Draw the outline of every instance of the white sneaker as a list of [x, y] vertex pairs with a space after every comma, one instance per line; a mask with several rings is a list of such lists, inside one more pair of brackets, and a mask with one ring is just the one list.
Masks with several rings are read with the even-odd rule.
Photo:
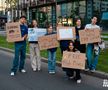
[[70, 76], [72, 77], [69, 77], [69, 79], [74, 79], [74, 76]]
[[52, 74], [55, 74], [55, 71], [52, 71]]
[[81, 84], [81, 79], [77, 80], [78, 85], [80, 82]]
[[93, 69], [89, 71], [94, 72], [97, 70]]
[[86, 72], [91, 70], [88, 68], [84, 70], [86, 71]]
[[36, 72], [36, 69], [33, 69], [34, 72]]
[[26, 71], [27, 70], [23, 69], [19, 72], [26, 73]]
[[39, 69], [38, 67], [38, 71], [41, 71], [40, 67]]
[[55, 71], [49, 71], [49, 74], [55, 74]]
[[12, 71], [10, 75], [13, 76], [16, 74], [13, 72]]

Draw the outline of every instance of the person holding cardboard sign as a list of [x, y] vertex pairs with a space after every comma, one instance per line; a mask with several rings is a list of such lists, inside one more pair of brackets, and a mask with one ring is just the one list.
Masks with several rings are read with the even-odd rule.
[[[81, 80], [80, 69], [67, 68], [63, 68], [63, 69], [66, 73], [66, 75], [67, 75], [69, 79], [74, 79], [78, 82], [76, 83], [81, 83]], [[81, 52], [77, 50], [74, 46], [74, 42], [72, 41], [70, 41], [67, 49], [68, 52], [79, 52], [79, 53]]]
[[[47, 50], [48, 52], [48, 70], [49, 74], [55, 74], [56, 60], [56, 52], [57, 48], [52, 48]], [[47, 34], [46, 35], [56, 34], [53, 32], [53, 31], [52, 27], [53, 26], [49, 25], [47, 27]]]
[[[100, 51], [100, 47], [98, 46], [98, 42], [96, 43], [88, 43], [87, 46], [87, 52], [86, 50], [87, 58], [87, 68], [88, 66], [87, 70], [95, 71], [98, 61], [98, 59]], [[91, 20], [91, 24], [87, 24], [85, 27], [85, 31], [86, 30], [99, 29], [100, 31], [100, 28], [97, 24], [96, 26], [97, 18], [98, 17], [93, 17]], [[93, 59], [94, 59], [92, 63], [92, 57], [94, 52], [94, 56]]]
[[[38, 41], [29, 41], [30, 50], [30, 54], [31, 66], [34, 72], [38, 70], [39, 72], [41, 69], [41, 62], [40, 53]], [[31, 30], [36, 30], [34, 29], [39, 27], [37, 27], [37, 20], [33, 20], [32, 23], [32, 25], [31, 25], [33, 29]], [[32, 31], [32, 32], [33, 32], [34, 31]]]
[[[20, 21], [20, 27], [22, 39], [22, 41], [15, 42], [15, 54], [13, 62], [13, 65], [11, 70], [11, 74], [9, 75], [14, 76], [16, 73], [19, 66], [19, 71], [23, 73], [25, 73], [26, 72], [24, 68], [25, 61], [26, 55], [26, 40], [28, 32], [28, 29], [26, 25], [25, 26], [26, 21], [26, 17], [25, 16], [21, 16], [20, 19], [19, 23]], [[20, 60], [19, 62], [19, 58], [20, 56]]]
[[76, 36], [75, 45], [74, 43], [75, 47], [76, 48], [82, 53], [85, 53], [86, 51], [86, 45], [84, 44], [80, 44], [79, 35], [79, 31], [84, 29], [84, 28], [81, 24], [81, 19], [77, 18], [79, 19], [76, 19], [76, 27], [75, 25]]

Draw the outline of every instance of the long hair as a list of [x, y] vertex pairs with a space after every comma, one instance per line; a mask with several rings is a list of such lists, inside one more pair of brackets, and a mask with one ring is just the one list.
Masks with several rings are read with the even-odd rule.
[[73, 44], [73, 52], [77, 50], [75, 48], [74, 44], [75, 45], [73, 41], [71, 41], [73, 40], [69, 41], [67, 50], [70, 51], [69, 46], [71, 42]]
[[37, 28], [38, 26], [38, 22], [35, 18], [34, 20], [32, 20], [30, 27], [33, 28], [34, 28], [33, 21], [36, 21], [37, 23]]

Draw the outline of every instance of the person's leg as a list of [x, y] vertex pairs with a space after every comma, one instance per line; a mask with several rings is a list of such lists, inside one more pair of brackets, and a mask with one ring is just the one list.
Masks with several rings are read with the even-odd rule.
[[20, 48], [19, 44], [15, 43], [15, 54], [13, 62], [13, 66], [11, 70], [11, 72], [17, 73], [16, 72], [18, 67], [19, 59]]
[[56, 61], [56, 52], [52, 52], [52, 69], [55, 73]]
[[62, 56], [63, 55], [63, 51], [66, 51], [68, 47], [60, 47], [61, 51]]
[[74, 69], [67, 68], [66, 71], [66, 75], [69, 77], [73, 77], [74, 75]]
[[90, 70], [91, 68], [91, 64], [93, 51], [93, 44], [88, 44], [87, 47], [86, 56], [87, 54], [87, 66]]
[[41, 68], [41, 60], [40, 53], [39, 46], [40, 45], [36, 44], [36, 51], [35, 49], [36, 55], [37, 67], [38, 70], [42, 69]]
[[75, 70], [76, 74], [76, 80], [80, 80], [81, 79], [80, 70], [81, 69], [77, 69]]
[[80, 49], [80, 42], [76, 40], [75, 39], [74, 47], [78, 50], [80, 51], [81, 47]]
[[23, 69], [24, 69], [25, 60], [26, 56], [26, 42], [22, 43], [22, 44], [20, 52], [20, 62], [19, 71]]
[[61, 51], [62, 56], [63, 54], [63, 47], [60, 47]]
[[52, 57], [51, 51], [48, 50], [48, 70], [50, 73], [52, 64], [51, 58], [52, 60], [51, 56]]
[[100, 52], [100, 48], [99, 48], [97, 56], [95, 53], [94, 56], [94, 60], [91, 66], [93, 67], [90, 69], [95, 70], [98, 63], [98, 60]]
[[35, 50], [34, 44], [30, 44], [30, 56], [31, 62], [31, 66], [33, 70], [36, 70], [37, 66], [36, 63]]
[[81, 45], [80, 43], [80, 52], [82, 53], [86, 53], [86, 45], [85, 44]]

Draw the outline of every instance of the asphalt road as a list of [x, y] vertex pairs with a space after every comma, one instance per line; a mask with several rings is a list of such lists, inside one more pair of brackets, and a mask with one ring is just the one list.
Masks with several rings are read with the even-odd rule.
[[103, 84], [103, 79], [101, 79], [94, 77], [82, 74], [82, 82], [81, 84], [77, 84], [76, 82], [72, 80], [68, 80], [64, 77], [65, 75], [61, 68], [59, 67], [57, 67], [57, 70], [55, 75], [52, 75], [48, 74], [47, 67], [47, 63], [42, 63], [42, 71], [38, 72], [34, 72], [31, 70], [30, 61], [28, 58], [26, 61], [25, 69], [27, 70], [27, 73], [23, 74], [18, 72], [16, 76], [12, 77], [10, 75], [10, 71], [12, 63], [13, 55], [13, 54], [0, 50], [0, 90], [108, 90], [108, 87], [104, 87], [102, 86]]

